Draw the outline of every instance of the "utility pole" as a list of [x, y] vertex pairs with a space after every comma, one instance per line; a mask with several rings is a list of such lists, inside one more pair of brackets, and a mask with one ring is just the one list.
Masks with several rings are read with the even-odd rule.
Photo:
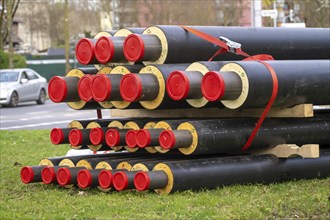
[[68, 0], [65, 0], [64, 11], [64, 18], [65, 16], [64, 22], [64, 26], [65, 44], [65, 55], [66, 65], [65, 63], [66, 68], [66, 72], [67, 72], [71, 69], [70, 62], [70, 50], [69, 27], [69, 17]]

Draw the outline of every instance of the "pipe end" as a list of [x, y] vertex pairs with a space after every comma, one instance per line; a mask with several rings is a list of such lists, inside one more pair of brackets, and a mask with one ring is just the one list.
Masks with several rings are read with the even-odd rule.
[[142, 37], [137, 34], [131, 34], [127, 36], [124, 43], [124, 50], [123, 48], [125, 58], [129, 61], [134, 62], [141, 61], [143, 58], [145, 51], [145, 45], [143, 40]]
[[104, 188], [102, 189], [107, 189], [111, 187], [113, 176], [112, 177], [112, 172], [108, 170], [104, 170], [100, 171], [100, 172], [98, 176], [98, 180], [100, 187]]
[[79, 96], [83, 101], [88, 102], [92, 100], [93, 99], [92, 90], [92, 81], [94, 77], [94, 76], [87, 74], [80, 78], [80, 79], [78, 83], [78, 92]]
[[212, 71], [205, 74], [202, 80], [202, 86], [201, 84], [202, 93], [205, 98], [210, 101], [215, 101], [219, 100], [223, 97], [225, 90], [225, 85], [224, 81], [222, 77], [218, 72]]
[[136, 136], [136, 132], [135, 130], [131, 130], [127, 132], [126, 135], [126, 142], [127, 146], [131, 148], [135, 148], [137, 145]]
[[140, 172], [136, 173], [136, 174], [134, 178], [134, 185], [137, 190], [142, 191], [148, 190], [150, 185], [150, 179], [149, 175], [145, 172]]
[[72, 129], [69, 133], [69, 141], [72, 146], [80, 146], [82, 143], [82, 132], [78, 129]]
[[120, 94], [123, 99], [128, 102], [132, 102], [136, 101], [141, 97], [142, 93], [142, 84], [141, 80], [138, 76], [137, 74], [125, 74], [122, 78], [120, 82]]
[[76, 57], [79, 63], [80, 63], [84, 65], [92, 64], [95, 56], [94, 55], [94, 44], [91, 39], [85, 38], [83, 38], [79, 40], [76, 47]]
[[104, 138], [104, 131], [100, 128], [92, 128], [90, 132], [90, 140], [93, 145], [99, 145], [103, 142]]
[[60, 168], [59, 169], [56, 176], [57, 176], [57, 181], [61, 187], [62, 186], [68, 185], [71, 179], [71, 174], [69, 169], [64, 167]]
[[56, 174], [54, 168], [52, 167], [46, 167], [42, 169], [41, 175], [43, 182], [43, 183], [48, 184], [50, 184], [54, 182], [56, 178]]
[[125, 190], [128, 186], [128, 179], [127, 175], [123, 172], [117, 172], [114, 174], [113, 181], [113, 185], [116, 190], [119, 191]]
[[183, 71], [175, 71], [171, 73], [167, 80], [166, 85], [166, 89], [168, 94], [171, 99], [176, 100], [180, 100], [185, 99], [188, 95], [190, 89], [190, 85], [188, 77], [187, 77]]
[[106, 142], [108, 146], [113, 147], [118, 146], [120, 142], [120, 135], [118, 130], [116, 129], [110, 129], [106, 132], [105, 136]]
[[105, 64], [109, 62], [113, 59], [114, 55], [114, 45], [112, 40], [111, 37], [103, 36], [101, 36], [97, 41], [95, 44], [94, 51], [96, 59], [102, 64]]
[[170, 149], [174, 147], [176, 142], [176, 139], [174, 134], [173, 131], [169, 130], [164, 130], [166, 131], [162, 131], [159, 137], [159, 142], [161, 147], [165, 149]]
[[98, 74], [100, 75], [95, 76], [92, 82], [91, 88], [92, 94], [93, 99], [97, 101], [98, 102], [102, 102], [106, 100], [110, 97], [111, 91], [111, 83], [109, 79], [106, 75], [102, 74]]
[[149, 145], [151, 141], [151, 136], [149, 131], [145, 129], [141, 129], [141, 130], [136, 131], [136, 143], [138, 147], [143, 148], [149, 146]]
[[20, 173], [21, 181], [26, 184], [31, 183], [33, 181], [34, 177], [34, 172], [32, 168], [33, 167], [27, 166], [26, 166], [22, 168]]
[[62, 102], [67, 96], [68, 88], [66, 82], [63, 77], [57, 76], [55, 76], [51, 78], [48, 85], [48, 90], [49, 96], [52, 101], [56, 103]]
[[55, 145], [61, 144], [64, 139], [64, 134], [61, 128], [53, 128], [50, 133], [50, 138], [51, 142]]
[[92, 176], [90, 172], [88, 171], [90, 170], [80, 170], [77, 175], [77, 182], [79, 187], [84, 189], [85, 188], [86, 188], [90, 186], [91, 186], [92, 182]]

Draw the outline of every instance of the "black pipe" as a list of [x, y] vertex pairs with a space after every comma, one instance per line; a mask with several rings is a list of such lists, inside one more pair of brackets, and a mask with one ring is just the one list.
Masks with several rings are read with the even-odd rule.
[[[94, 68], [82, 68], [78, 69], [74, 69], [70, 71], [65, 75], [67, 76], [55, 76], [50, 79], [48, 86], [48, 90], [49, 96], [52, 101], [56, 103], [63, 102], [77, 102], [81, 100], [78, 93], [78, 83], [81, 76], [81, 75], [86, 74], [95, 74], [99, 71], [98, 70]], [[76, 72], [78, 72], [81, 74], [76, 74]]]
[[144, 65], [121, 65], [123, 66], [118, 66], [111, 71], [110, 74], [97, 74], [93, 80], [92, 85], [92, 91], [93, 97], [96, 101], [100, 102], [107, 101], [121, 101], [123, 100], [120, 94], [120, 82], [123, 76], [124, 76], [122, 72], [115, 73], [115, 69], [120, 69], [120, 67], [125, 68], [125, 70], [132, 72], [132, 73], [139, 72], [143, 66]]
[[77, 175], [80, 170], [85, 169], [85, 167], [60, 167], [62, 168], [58, 169], [56, 176], [58, 184], [61, 186], [64, 186], [73, 184], [77, 184]]
[[[248, 139], [257, 122], [257, 119], [251, 118], [235, 118], [231, 119], [209, 120], [189, 121], [180, 125], [175, 133], [168, 131], [164, 136], [160, 135], [160, 145], [166, 149], [177, 148], [184, 154], [210, 154], [236, 152], [240, 152]], [[266, 118], [258, 133], [249, 148], [254, 149], [274, 147], [280, 144], [295, 144], [299, 146], [305, 144], [330, 144], [329, 134], [330, 132], [330, 119], [329, 115], [322, 115], [311, 118]], [[187, 131], [190, 131], [190, 137], [187, 138]], [[180, 145], [175, 144], [180, 143]]]
[[[312, 158], [304, 159], [299, 157], [283, 159], [280, 159], [272, 155], [250, 156], [221, 157], [210, 160], [193, 160], [169, 162], [164, 162], [155, 166], [154, 171], [148, 172], [139, 176], [138, 189], [142, 190], [151, 189], [157, 189], [156, 192], [168, 194], [177, 191], [208, 189], [213, 189], [218, 187], [236, 184], [244, 184], [267, 183], [280, 182], [286, 180], [302, 179], [323, 178], [329, 177], [330, 173], [329, 163], [330, 157], [330, 151], [322, 151], [320, 158]], [[167, 178], [163, 175], [166, 174]]]
[[190, 106], [186, 102], [182, 101], [173, 102], [173, 100], [169, 97], [165, 91], [166, 87], [165, 83], [170, 73], [176, 70], [185, 70], [188, 66], [188, 64], [171, 64], [167, 65], [150, 65], [145, 67], [140, 70], [139, 74], [126, 74], [123, 78], [121, 82], [120, 89], [121, 96], [128, 101], [136, 101], [141, 100], [140, 103], [144, 108], [149, 109], [174, 108], [181, 108]]
[[135, 174], [139, 171], [119, 171], [121, 172], [116, 172], [113, 176], [113, 185], [116, 190], [119, 191], [131, 189], [133, 189], [135, 188], [134, 183], [134, 178]]
[[192, 99], [199, 99], [203, 97], [201, 88], [201, 84], [204, 74], [210, 71], [219, 71], [222, 66], [228, 62], [221, 62], [217, 61], [211, 62], [204, 62], [200, 61], [191, 64], [185, 71], [175, 71], [171, 73], [167, 79], [166, 84], [166, 89], [167, 93], [173, 100]]
[[[232, 108], [247, 107], [264, 107], [268, 102], [271, 96], [273, 88], [273, 83], [271, 75], [265, 65], [259, 62], [253, 61], [245, 61], [239, 62], [229, 63], [222, 67], [219, 72], [212, 72], [205, 75], [203, 79], [202, 89], [204, 95], [207, 99], [212, 101], [221, 99], [226, 107]], [[265, 61], [272, 66], [276, 73], [278, 80], [278, 92], [273, 106], [282, 106], [289, 107], [299, 104], [310, 103], [316, 105], [328, 105], [330, 102], [330, 64], [329, 60], [306, 60], [294, 61]], [[235, 72], [234, 67], [241, 67], [245, 73]], [[224, 96], [220, 95], [221, 91]], [[240, 104], [232, 104], [235, 102]], [[228, 93], [226, 98], [226, 93]]]
[[99, 174], [103, 169], [90, 169], [92, 170], [82, 169], [84, 170], [80, 170], [77, 175], [77, 182], [79, 187], [83, 189], [90, 187], [96, 187], [99, 185], [98, 180], [98, 178], [97, 178]]
[[154, 129], [141, 129], [136, 132], [136, 139], [137, 145], [138, 147], [143, 148], [151, 146], [159, 146], [159, 136], [162, 131], [164, 131], [165, 130], [161, 128], [159, 129], [152, 128]]
[[130, 129], [109, 129], [106, 133], [105, 137], [106, 139], [106, 144], [111, 148], [119, 146], [124, 146], [126, 143], [125, 138], [126, 134]]
[[42, 182], [41, 173], [43, 168], [47, 166], [25, 166], [21, 169], [20, 173], [21, 181], [26, 184], [36, 182]]
[[73, 129], [71, 128], [53, 128], [50, 133], [50, 138], [51, 142], [55, 145], [63, 144], [67, 144], [70, 143], [69, 140], [69, 132]]
[[123, 29], [119, 29], [114, 35], [115, 36], [101, 36], [97, 41], [95, 44], [94, 50], [96, 59], [102, 64], [105, 64], [109, 62], [115, 62], [126, 63], [128, 62], [124, 55], [123, 50], [124, 43], [126, 36], [133, 33], [142, 34], [142, 32], [146, 29], [144, 28], [127, 28]]
[[[206, 26], [192, 26], [190, 27], [203, 32], [217, 38], [224, 37], [241, 44], [242, 50], [251, 55], [262, 54], [268, 54], [273, 56], [276, 60], [301, 59], [330, 59], [330, 46], [329, 42], [330, 28], [297, 28], [293, 29], [287, 28], [270, 28], [232, 27]], [[124, 47], [124, 51], [126, 58], [132, 61], [142, 60], [143, 61], [152, 61], [156, 63], [179, 63], [192, 62], [200, 60], [208, 60], [221, 48], [185, 30], [179, 26], [170, 26], [160, 25], [147, 28], [142, 35], [132, 35], [128, 36]], [[230, 53], [226, 53], [214, 58], [214, 60], [240, 60], [243, 56], [238, 56]], [[134, 43], [132, 48], [132, 43], [128, 44], [130, 42]], [[152, 54], [152, 57], [146, 55]]]

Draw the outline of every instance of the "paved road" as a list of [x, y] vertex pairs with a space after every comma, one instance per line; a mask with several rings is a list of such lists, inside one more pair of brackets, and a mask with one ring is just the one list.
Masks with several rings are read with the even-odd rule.
[[[73, 120], [84, 119], [94, 119], [97, 117], [96, 110], [73, 110], [64, 103], [56, 103], [56, 104], [49, 100], [48, 99], [44, 105], [37, 105], [33, 102], [20, 103], [18, 107], [13, 108], [5, 107], [0, 107], [0, 130], [21, 130], [44, 129], [50, 129], [56, 127], [66, 127], [68, 123]], [[103, 118], [110, 118], [110, 114], [108, 110], [102, 110]]]

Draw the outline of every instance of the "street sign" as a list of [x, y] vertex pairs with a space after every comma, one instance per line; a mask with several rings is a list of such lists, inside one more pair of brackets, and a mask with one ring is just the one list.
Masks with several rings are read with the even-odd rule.
[[277, 18], [278, 12], [277, 10], [261, 10], [261, 16], [264, 17], [270, 17], [274, 19]]

